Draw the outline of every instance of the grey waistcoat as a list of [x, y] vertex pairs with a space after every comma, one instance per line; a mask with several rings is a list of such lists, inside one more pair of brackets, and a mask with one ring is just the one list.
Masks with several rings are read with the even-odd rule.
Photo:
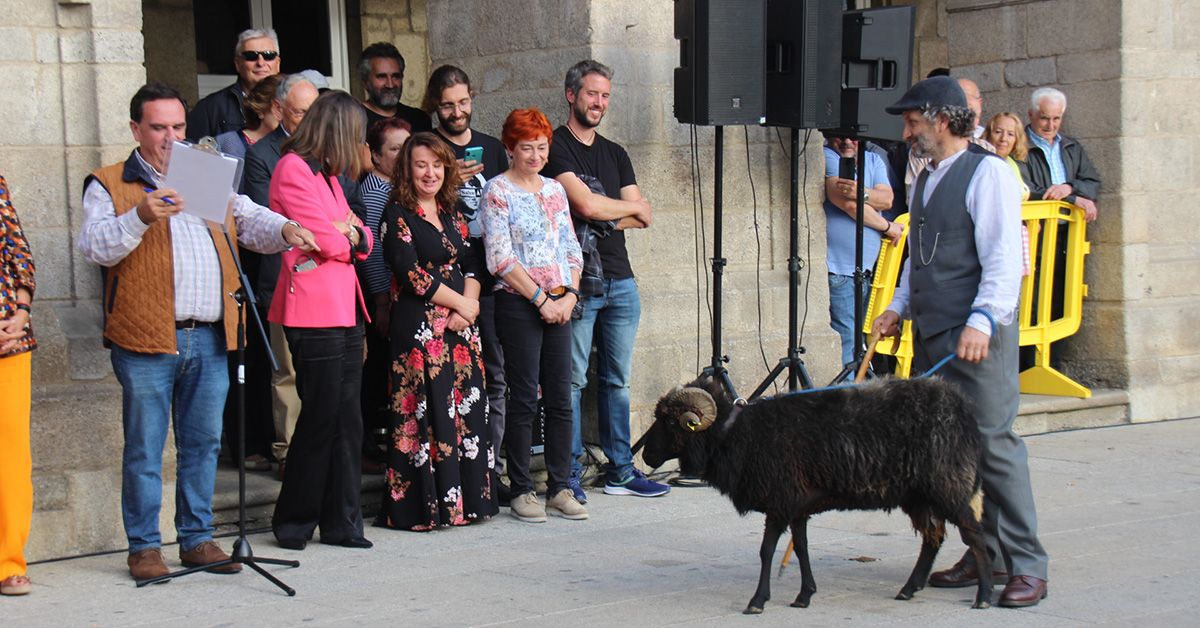
[[911, 263], [910, 290], [910, 312], [919, 336], [928, 337], [965, 324], [980, 283], [982, 270], [975, 243], [974, 222], [967, 210], [966, 201], [967, 190], [977, 168], [987, 155], [968, 149], [952, 164], [931, 195], [927, 205], [923, 201], [928, 172], [922, 171], [918, 179], [910, 212], [909, 258]]

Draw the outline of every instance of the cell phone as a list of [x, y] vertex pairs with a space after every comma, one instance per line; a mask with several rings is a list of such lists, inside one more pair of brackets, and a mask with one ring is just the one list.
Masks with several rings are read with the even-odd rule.
[[854, 157], [839, 157], [839, 163], [838, 176], [843, 179], [854, 180], [856, 179], [856, 162]]
[[293, 265], [293, 271], [297, 273], [301, 273], [310, 271], [316, 268], [318, 264], [315, 259], [305, 256], [297, 263]]
[[482, 163], [483, 153], [483, 147], [479, 146], [474, 146], [470, 147], [467, 147], [464, 152], [464, 161], [473, 161], [477, 163]]

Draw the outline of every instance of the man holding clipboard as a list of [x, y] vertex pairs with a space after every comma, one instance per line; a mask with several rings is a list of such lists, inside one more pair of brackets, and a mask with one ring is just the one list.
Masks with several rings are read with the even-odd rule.
[[[186, 199], [174, 189], [160, 187], [173, 143], [186, 135], [186, 106], [178, 91], [156, 82], [141, 87], [131, 101], [130, 129], [138, 146], [126, 161], [99, 168], [86, 179], [83, 201], [85, 218], [77, 243], [85, 258], [103, 267], [104, 342], [110, 347], [114, 372], [123, 388], [124, 449], [122, 471], [122, 514], [129, 545], [128, 567], [135, 581], [167, 574], [158, 525], [162, 491], [162, 451], [173, 414], [177, 454], [176, 525], [183, 566], [206, 565], [229, 558], [212, 539], [211, 507], [222, 426], [222, 413], [228, 388], [227, 353], [236, 346], [237, 307], [230, 295], [238, 288], [237, 272], [220, 226], [187, 213]], [[242, 246], [268, 254], [294, 246], [310, 251], [316, 246], [311, 232], [240, 195], [234, 199], [224, 227]], [[216, 570], [226, 574], [241, 571], [236, 562]]]

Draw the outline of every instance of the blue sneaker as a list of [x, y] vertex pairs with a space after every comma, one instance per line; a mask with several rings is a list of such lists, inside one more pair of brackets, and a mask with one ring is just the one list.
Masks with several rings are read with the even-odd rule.
[[587, 504], [587, 495], [581, 485], [581, 478], [582, 470], [577, 470], [573, 469], [566, 484], [573, 494], [576, 500], [581, 504]]
[[644, 497], [657, 497], [667, 494], [670, 490], [670, 486], [649, 480], [642, 472], [635, 467], [630, 475], [622, 481], [615, 481], [609, 480], [604, 487], [604, 493], [612, 495], [630, 495]]

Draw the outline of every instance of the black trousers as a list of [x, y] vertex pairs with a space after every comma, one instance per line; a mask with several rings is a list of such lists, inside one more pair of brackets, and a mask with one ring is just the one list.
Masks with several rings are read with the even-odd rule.
[[382, 452], [377, 445], [379, 432], [386, 429], [388, 425], [390, 399], [388, 391], [392, 357], [389, 337], [378, 332], [374, 322], [365, 326], [365, 341], [367, 345], [367, 359], [363, 365], [361, 402], [364, 454], [373, 456], [371, 460], [382, 461]]
[[[247, 312], [245, 347], [245, 432], [246, 456], [258, 454], [270, 459], [272, 452], [271, 446], [275, 439], [271, 391], [272, 371], [264, 342], [253, 321], [251, 313]], [[224, 430], [225, 446], [235, 464], [242, 457], [237, 446], [237, 352], [229, 352], [230, 389], [226, 402], [224, 413]], [[267, 323], [267, 308], [260, 302], [259, 313], [265, 327]]]
[[334, 328], [284, 328], [292, 355], [301, 409], [289, 450], [284, 480], [272, 519], [276, 539], [309, 540], [319, 524], [323, 542], [338, 542], [363, 536], [363, 521], [360, 507], [362, 427], [360, 402], [364, 329], [361, 322], [354, 327]]
[[532, 492], [533, 484], [529, 469], [531, 456], [532, 429], [537, 411], [538, 389], [540, 384], [545, 417], [544, 455], [548, 476], [548, 494], [552, 495], [567, 487], [571, 459], [572, 421], [570, 380], [572, 364], [570, 322], [562, 325], [547, 325], [541, 318], [536, 308], [521, 296], [498, 290], [495, 297], [495, 320], [504, 356], [506, 377], [509, 395], [504, 440], [507, 457], [507, 470], [513, 495]]

